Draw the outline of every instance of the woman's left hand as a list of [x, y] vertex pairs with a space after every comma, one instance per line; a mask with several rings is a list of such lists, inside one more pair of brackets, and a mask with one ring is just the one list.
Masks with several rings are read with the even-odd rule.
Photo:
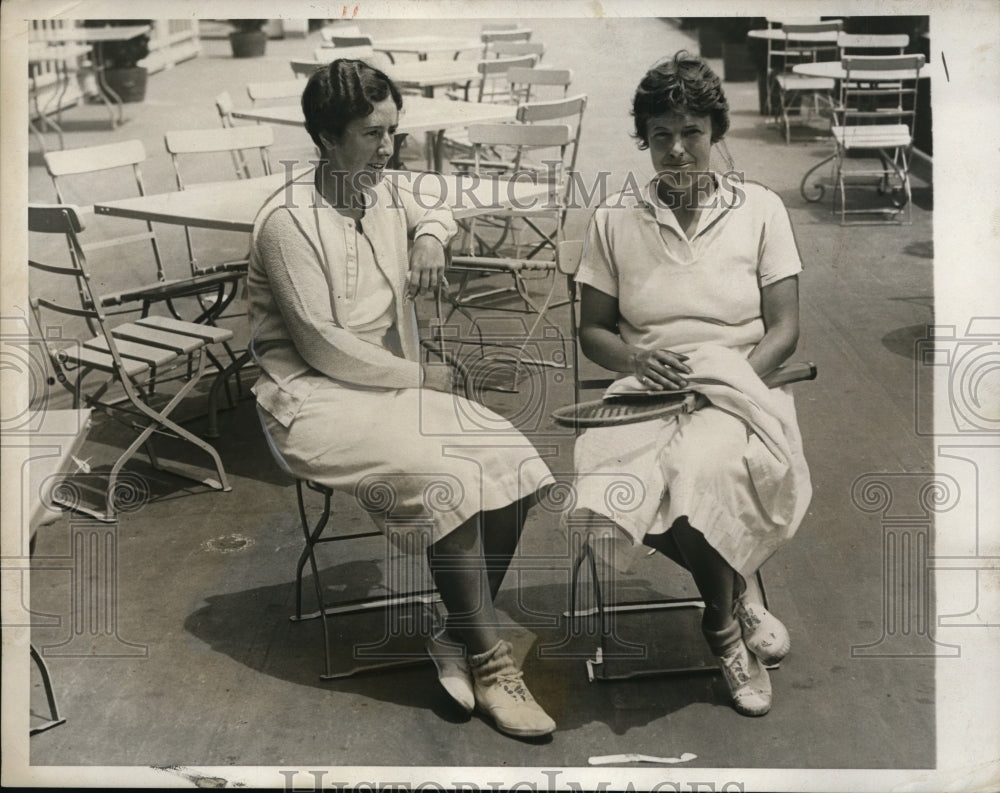
[[434, 237], [426, 234], [415, 238], [410, 251], [410, 271], [408, 281], [408, 297], [412, 299], [421, 292], [435, 290], [439, 284], [444, 283], [445, 253], [442, 243]]

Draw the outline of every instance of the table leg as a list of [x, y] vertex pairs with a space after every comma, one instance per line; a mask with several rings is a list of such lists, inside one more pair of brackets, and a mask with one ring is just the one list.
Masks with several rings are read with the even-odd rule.
[[[68, 89], [69, 71], [67, 64], [63, 63], [56, 70], [59, 86], [54, 97], [50, 97], [44, 108], [40, 107], [37, 86], [37, 79], [33, 76], [28, 76], [35, 89], [32, 92], [35, 111], [40, 122], [40, 127], [54, 130], [58, 134], [60, 150], [65, 148], [64, 133], [60, 125], [49, 117], [50, 113], [49, 107], [55, 101], [55, 114], [61, 119], [61, 103]], [[43, 151], [47, 150], [42, 131], [29, 119], [29, 127], [39, 141]]]
[[800, 193], [807, 202], [814, 203], [822, 200], [825, 193], [825, 187], [821, 184], [817, 183], [813, 187], [818, 191], [815, 197], [810, 197], [807, 193], [807, 183], [811, 174], [828, 163], [836, 157], [836, 152], [829, 155], [808, 170], [803, 177], [800, 183]]
[[427, 142], [428, 150], [427, 154], [428, 168], [439, 173], [443, 173], [443, 154], [445, 131], [443, 129], [436, 132], [431, 132], [427, 133]]
[[124, 122], [124, 103], [120, 96], [107, 84], [104, 73], [105, 67], [101, 45], [97, 44], [94, 48], [94, 67], [99, 96], [108, 110], [113, 129]]

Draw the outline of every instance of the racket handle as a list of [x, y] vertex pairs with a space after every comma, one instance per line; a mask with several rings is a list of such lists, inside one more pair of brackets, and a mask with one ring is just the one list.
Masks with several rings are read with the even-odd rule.
[[803, 380], [814, 380], [817, 376], [817, 366], [811, 362], [796, 362], [780, 366], [770, 372], [762, 378], [764, 383], [771, 388]]

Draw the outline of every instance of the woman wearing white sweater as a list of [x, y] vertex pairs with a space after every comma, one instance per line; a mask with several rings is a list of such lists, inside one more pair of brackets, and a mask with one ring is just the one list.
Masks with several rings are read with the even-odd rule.
[[431, 572], [448, 613], [446, 628], [427, 645], [446, 691], [469, 713], [478, 704], [506, 734], [538, 737], [552, 732], [556, 725], [531, 696], [512, 657], [510, 644], [499, 637], [493, 602], [519, 539], [527, 510], [552, 475], [528, 440], [498, 415], [489, 416], [489, 427], [503, 436], [498, 443], [464, 432], [459, 416], [485, 412], [452, 393], [453, 372], [449, 366], [420, 364], [412, 297], [439, 284], [445, 261], [445, 247], [457, 230], [448, 208], [427, 209], [407, 187], [381, 178], [391, 153], [403, 97], [388, 76], [360, 61], [340, 59], [318, 70], [307, 83], [301, 100], [307, 129], [322, 154], [311, 184], [286, 186], [267, 202], [256, 219], [248, 279], [253, 353], [262, 373], [254, 389], [272, 445], [297, 475], [355, 495], [392, 540], [409, 552], [426, 552]]

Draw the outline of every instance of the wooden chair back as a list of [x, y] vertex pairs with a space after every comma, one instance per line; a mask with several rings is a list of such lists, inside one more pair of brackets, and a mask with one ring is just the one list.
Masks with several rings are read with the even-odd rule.
[[257, 82], [247, 83], [246, 89], [251, 102], [255, 105], [259, 102], [271, 100], [283, 100], [300, 97], [303, 90], [303, 85], [300, 79], [290, 79], [292, 80]]
[[[119, 183], [129, 191], [126, 195], [116, 194], [114, 198], [146, 195], [141, 166], [146, 160], [145, 148], [140, 140], [133, 139], [114, 143], [46, 152], [42, 157], [54, 188], [57, 203], [69, 205], [81, 197], [93, 201], [96, 181], [100, 177], [100, 187]], [[132, 245], [136, 243], [148, 243], [153, 257], [156, 280], [161, 281], [166, 278], [162, 257], [152, 225], [147, 220], [144, 232], [123, 235], [110, 232], [111, 225], [96, 239], [81, 243], [83, 251]], [[109, 179], [109, 171], [121, 169], [121, 179]], [[89, 208], [81, 207], [75, 211], [90, 214]], [[73, 179], [87, 175], [96, 175], [91, 179]], [[76, 255], [71, 246], [70, 255]], [[40, 209], [39, 216], [45, 215]]]
[[519, 105], [517, 112], [517, 120], [522, 123], [531, 124], [572, 119], [571, 127], [573, 131], [568, 160], [566, 164], [567, 170], [571, 172], [575, 169], [580, 142], [583, 118], [587, 104], [587, 94], [580, 94], [565, 99], [546, 101], [527, 102]]
[[541, 62], [546, 50], [544, 45], [540, 42], [522, 41], [497, 41], [489, 48], [488, 56], [505, 57], [514, 57], [530, 55], [536, 55], [537, 62]]
[[477, 70], [480, 74], [476, 102], [510, 102], [510, 90], [507, 76], [510, 69], [515, 68], [533, 68], [537, 60], [535, 55], [481, 60], [477, 65]]
[[[166, 149], [170, 154], [178, 189], [185, 190], [185, 183], [181, 173], [180, 161], [181, 155], [197, 155], [227, 152], [257, 150], [263, 174], [271, 174], [271, 168], [267, 150], [274, 140], [272, 127], [264, 124], [212, 129], [178, 130], [165, 132], [164, 141]], [[251, 175], [248, 163], [246, 172], [237, 171], [236, 178], [247, 178]]]
[[236, 108], [228, 91], [223, 91], [216, 96], [214, 100], [215, 106], [220, 118], [222, 127], [230, 127], [234, 126], [234, 122], [232, 114]]
[[903, 54], [910, 41], [909, 34], [852, 34], [840, 32], [838, 39], [838, 44], [842, 56], [852, 54]]

